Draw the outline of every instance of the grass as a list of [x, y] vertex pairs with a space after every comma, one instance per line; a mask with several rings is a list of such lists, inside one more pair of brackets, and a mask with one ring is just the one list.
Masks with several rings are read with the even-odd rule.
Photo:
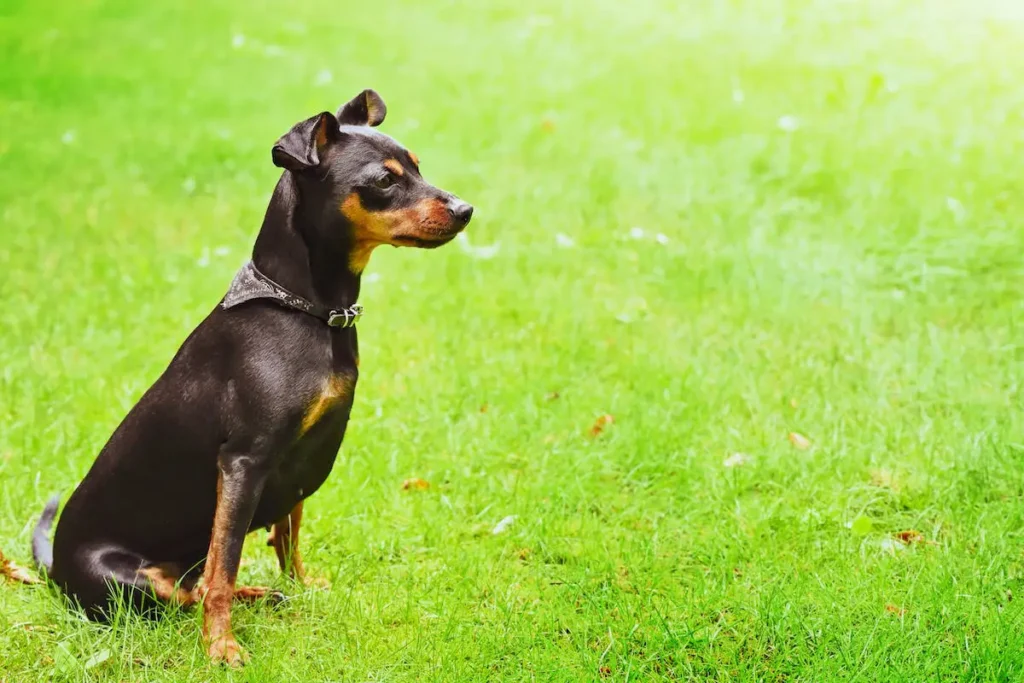
[[[268, 148], [293, 123], [374, 86], [390, 105], [385, 129], [418, 154], [428, 178], [478, 206], [468, 242], [432, 252], [387, 250], [375, 254], [363, 289], [362, 373], [353, 420], [332, 478], [306, 506], [306, 565], [334, 585], [326, 592], [286, 585], [259, 533], [247, 545], [241, 580], [285, 587], [287, 605], [235, 608], [238, 635], [254, 659], [239, 673], [209, 667], [200, 644], [198, 613], [171, 614], [156, 624], [123, 614], [112, 629], [83, 622], [46, 589], [0, 584], [0, 681], [803, 680], [1018, 680], [1024, 676], [1024, 455], [1022, 299], [1024, 105], [1021, 13], [1009, 3], [775, 0], [720, 3], [500, 0], [473, 7], [454, 3], [162, 3], [6, 0], [0, 20], [0, 549], [26, 562], [31, 524], [49, 495], [68, 495], [120, 419], [220, 296], [249, 251], [276, 177]], [[596, 438], [587, 431], [603, 413], [615, 418]], [[403, 491], [409, 476], [430, 481], [426, 491]], [[925, 539], [905, 546], [893, 535], [910, 529]], [[795, 431], [812, 443], [800, 450], [786, 438]]]

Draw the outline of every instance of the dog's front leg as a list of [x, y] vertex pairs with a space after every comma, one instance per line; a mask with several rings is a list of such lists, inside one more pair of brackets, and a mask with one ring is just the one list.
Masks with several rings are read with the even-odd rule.
[[309, 579], [306, 574], [298, 544], [299, 532], [302, 518], [303, 502], [299, 501], [287, 516], [274, 523], [266, 545], [274, 547], [282, 572], [287, 573], [290, 578], [308, 586], [315, 586], [321, 588], [327, 588], [331, 585], [326, 578], [320, 577]]
[[204, 617], [203, 634], [209, 648], [208, 653], [212, 660], [239, 667], [247, 658], [235, 639], [231, 626], [231, 608], [244, 539], [259, 501], [266, 478], [265, 468], [259, 460], [247, 455], [223, 453], [218, 458], [217, 501], [211, 540], [204, 572], [203, 601]]
[[286, 572], [292, 579], [305, 583], [306, 579], [305, 571], [298, 545], [300, 527], [302, 518], [303, 502], [299, 501], [287, 516], [274, 523], [268, 543], [274, 547], [282, 572]]

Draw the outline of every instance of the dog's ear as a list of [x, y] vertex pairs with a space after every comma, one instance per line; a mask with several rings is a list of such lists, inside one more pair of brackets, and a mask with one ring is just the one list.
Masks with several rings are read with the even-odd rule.
[[378, 93], [371, 89], [366, 89], [339, 109], [337, 116], [338, 121], [344, 125], [360, 125], [377, 126], [384, 121], [387, 111], [385, 103]]
[[316, 167], [320, 161], [320, 153], [326, 145], [335, 140], [339, 134], [337, 119], [330, 112], [323, 112], [297, 124], [274, 144], [272, 151], [273, 162], [276, 166], [294, 171], [301, 171]]

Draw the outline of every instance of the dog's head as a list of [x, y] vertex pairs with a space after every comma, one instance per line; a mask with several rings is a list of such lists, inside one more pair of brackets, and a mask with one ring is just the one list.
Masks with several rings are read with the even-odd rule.
[[385, 119], [386, 105], [374, 90], [364, 90], [334, 114], [323, 112], [297, 124], [274, 144], [272, 155], [274, 164], [293, 173], [298, 179], [303, 201], [319, 203], [317, 223], [336, 234], [322, 235], [326, 239], [345, 242], [349, 248], [351, 270], [361, 272], [373, 248], [382, 244], [433, 248], [451, 241], [470, 221], [474, 207], [455, 196], [428, 183], [421, 175], [417, 157], [392, 138], [373, 129]]

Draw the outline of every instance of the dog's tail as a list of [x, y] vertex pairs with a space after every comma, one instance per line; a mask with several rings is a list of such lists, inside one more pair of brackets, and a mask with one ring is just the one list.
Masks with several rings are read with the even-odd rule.
[[32, 537], [32, 555], [38, 569], [50, 572], [53, 562], [53, 544], [49, 537], [49, 532], [56, 517], [60, 502], [59, 496], [54, 495], [46, 504], [39, 520], [34, 529]]

